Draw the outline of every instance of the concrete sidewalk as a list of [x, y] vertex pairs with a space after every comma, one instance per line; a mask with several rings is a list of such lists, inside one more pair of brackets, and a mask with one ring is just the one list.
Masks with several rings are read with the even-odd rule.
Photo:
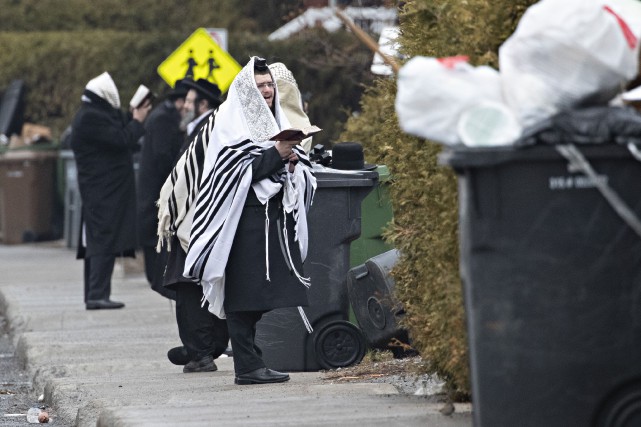
[[467, 427], [472, 425], [469, 405], [459, 405], [452, 416], [444, 416], [437, 410], [442, 406], [425, 397], [401, 394], [391, 384], [355, 383], [335, 384], [323, 379], [322, 372], [291, 373], [291, 380], [284, 384], [241, 386], [234, 385], [233, 360], [228, 358], [217, 359], [218, 371], [211, 373], [184, 374], [181, 367], [172, 365], [166, 358], [167, 349], [180, 344], [176, 326], [174, 308], [170, 301], [151, 291], [141, 273], [126, 274], [122, 263], [118, 262], [113, 282], [112, 298], [126, 303], [125, 309], [86, 311], [83, 303], [82, 262], [75, 259], [75, 251], [63, 247], [62, 242], [9, 246], [0, 244], [0, 311], [7, 317], [18, 357], [33, 378], [34, 393], [45, 395], [45, 402], [55, 409], [54, 426], [206, 426], [211, 425], [244, 426], [257, 425], [266, 426], [301, 425], [310, 426], [420, 426]]

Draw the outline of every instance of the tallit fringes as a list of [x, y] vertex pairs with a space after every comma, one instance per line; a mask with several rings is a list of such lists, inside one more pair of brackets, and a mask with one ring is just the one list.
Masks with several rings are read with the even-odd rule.
[[171, 242], [173, 237], [174, 233], [169, 233], [165, 236], [165, 240], [168, 252], [171, 252], [172, 248]]
[[312, 326], [303, 309], [301, 306], [298, 306], [298, 310], [302, 320], [305, 325], [307, 332], [311, 334], [313, 331], [313, 330]]
[[[156, 247], [156, 253], [160, 253], [163, 245], [163, 241], [166, 240], [166, 232], [167, 224], [166, 215], [160, 214], [158, 218], [159, 222], [157, 228], [157, 233], [158, 239]], [[157, 203], [160, 207], [159, 202]]]
[[172, 244], [171, 246], [172, 237], [176, 234], [170, 231], [166, 231], [160, 233], [156, 247], [156, 252], [159, 253], [161, 252], [163, 246], [166, 246], [168, 252], [171, 252]]
[[265, 258], [266, 266], [266, 280], [271, 281], [269, 273], [269, 224], [270, 224], [268, 212], [269, 202], [269, 198], [265, 204], [265, 250], [266, 254]]
[[284, 214], [283, 228], [282, 232], [284, 237], [286, 250], [288, 259], [294, 273], [297, 278], [300, 282], [302, 284], [308, 289], [311, 285], [311, 279], [307, 277], [303, 277], [297, 270], [292, 259], [289, 246], [287, 229], [286, 216], [285, 208], [283, 206], [283, 216]]

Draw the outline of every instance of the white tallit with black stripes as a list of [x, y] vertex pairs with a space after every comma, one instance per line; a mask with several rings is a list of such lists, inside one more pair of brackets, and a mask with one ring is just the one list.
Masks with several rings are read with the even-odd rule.
[[215, 110], [197, 135], [191, 142], [172, 170], [161, 189], [159, 199], [157, 203], [158, 208], [158, 223], [157, 234], [159, 238], [156, 250], [159, 252], [164, 243], [171, 251], [171, 236], [177, 235], [183, 249], [187, 252], [193, 213], [192, 207], [198, 193], [198, 187], [204, 162], [204, 156], [207, 149], [215, 118], [216, 112]]
[[[250, 185], [261, 203], [265, 204], [283, 188], [283, 209], [294, 216], [295, 224], [295, 239], [299, 244], [302, 260], [306, 258], [308, 241], [306, 212], [311, 205], [316, 185], [309, 160], [301, 148], [295, 146], [300, 162], [292, 174], [283, 169], [281, 173], [252, 184], [251, 161], [275, 143], [269, 139], [290, 125], [280, 106], [277, 91], [274, 98], [275, 114], [271, 112], [256, 85], [254, 74], [254, 58], [252, 58], [233, 81], [226, 100], [219, 108], [206, 153], [202, 176], [196, 201], [188, 251], [183, 276], [200, 281], [204, 296], [209, 301], [209, 311], [221, 318], [225, 318], [224, 307], [224, 273], [236, 230]], [[302, 284], [309, 287], [308, 279], [299, 276]], [[268, 254], [265, 265], [267, 279], [269, 276]]]

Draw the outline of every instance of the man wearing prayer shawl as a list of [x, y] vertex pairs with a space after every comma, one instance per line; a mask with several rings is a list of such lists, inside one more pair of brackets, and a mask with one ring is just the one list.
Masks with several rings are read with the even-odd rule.
[[301, 318], [310, 329], [302, 307], [307, 305], [307, 288], [310, 284], [302, 269], [308, 246], [306, 214], [311, 204], [316, 185], [310, 161], [300, 145], [282, 141], [275, 142], [270, 138], [291, 126], [281, 108], [273, 77], [264, 60], [254, 56], [233, 81], [226, 100], [219, 108], [208, 146], [193, 217], [184, 276], [200, 282], [211, 312], [227, 320], [234, 355], [235, 381], [238, 385], [289, 381], [289, 375], [266, 368], [255, 342], [256, 324], [265, 312], [282, 307], [299, 307]]
[[198, 283], [183, 277], [192, 213], [187, 214], [193, 207], [204, 162], [204, 157], [215, 118], [216, 110], [220, 103], [220, 91], [216, 85], [204, 79], [199, 79], [195, 82], [186, 82], [189, 90], [186, 98], [185, 107], [192, 118], [186, 126], [188, 134], [180, 149], [182, 154], [163, 185], [158, 202], [158, 235], [161, 239], [158, 249], [162, 253], [162, 245], [166, 244], [167, 261], [165, 265], [162, 280], [163, 288], [174, 293], [176, 304], [176, 317], [179, 335], [183, 345], [169, 350], [167, 356], [173, 364], [184, 365], [183, 372], [188, 373], [214, 371], [218, 369], [215, 360], [227, 350], [229, 339], [226, 322], [218, 318], [208, 310], [207, 303], [202, 301], [202, 288]]

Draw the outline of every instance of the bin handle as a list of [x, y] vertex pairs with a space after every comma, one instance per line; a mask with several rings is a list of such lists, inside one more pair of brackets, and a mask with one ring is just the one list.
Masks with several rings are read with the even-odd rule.
[[628, 149], [632, 155], [636, 160], [641, 161], [641, 152], [637, 146], [633, 143], [628, 143], [627, 146]]
[[592, 180], [596, 187], [620, 217], [641, 237], [641, 223], [635, 213], [626, 204], [614, 190], [603, 180], [598, 179], [597, 175], [588, 160], [582, 154], [576, 146], [571, 143], [566, 145], [556, 145], [556, 149], [563, 157], [567, 159], [569, 163], [568, 167], [570, 171], [578, 171], [582, 172]]

